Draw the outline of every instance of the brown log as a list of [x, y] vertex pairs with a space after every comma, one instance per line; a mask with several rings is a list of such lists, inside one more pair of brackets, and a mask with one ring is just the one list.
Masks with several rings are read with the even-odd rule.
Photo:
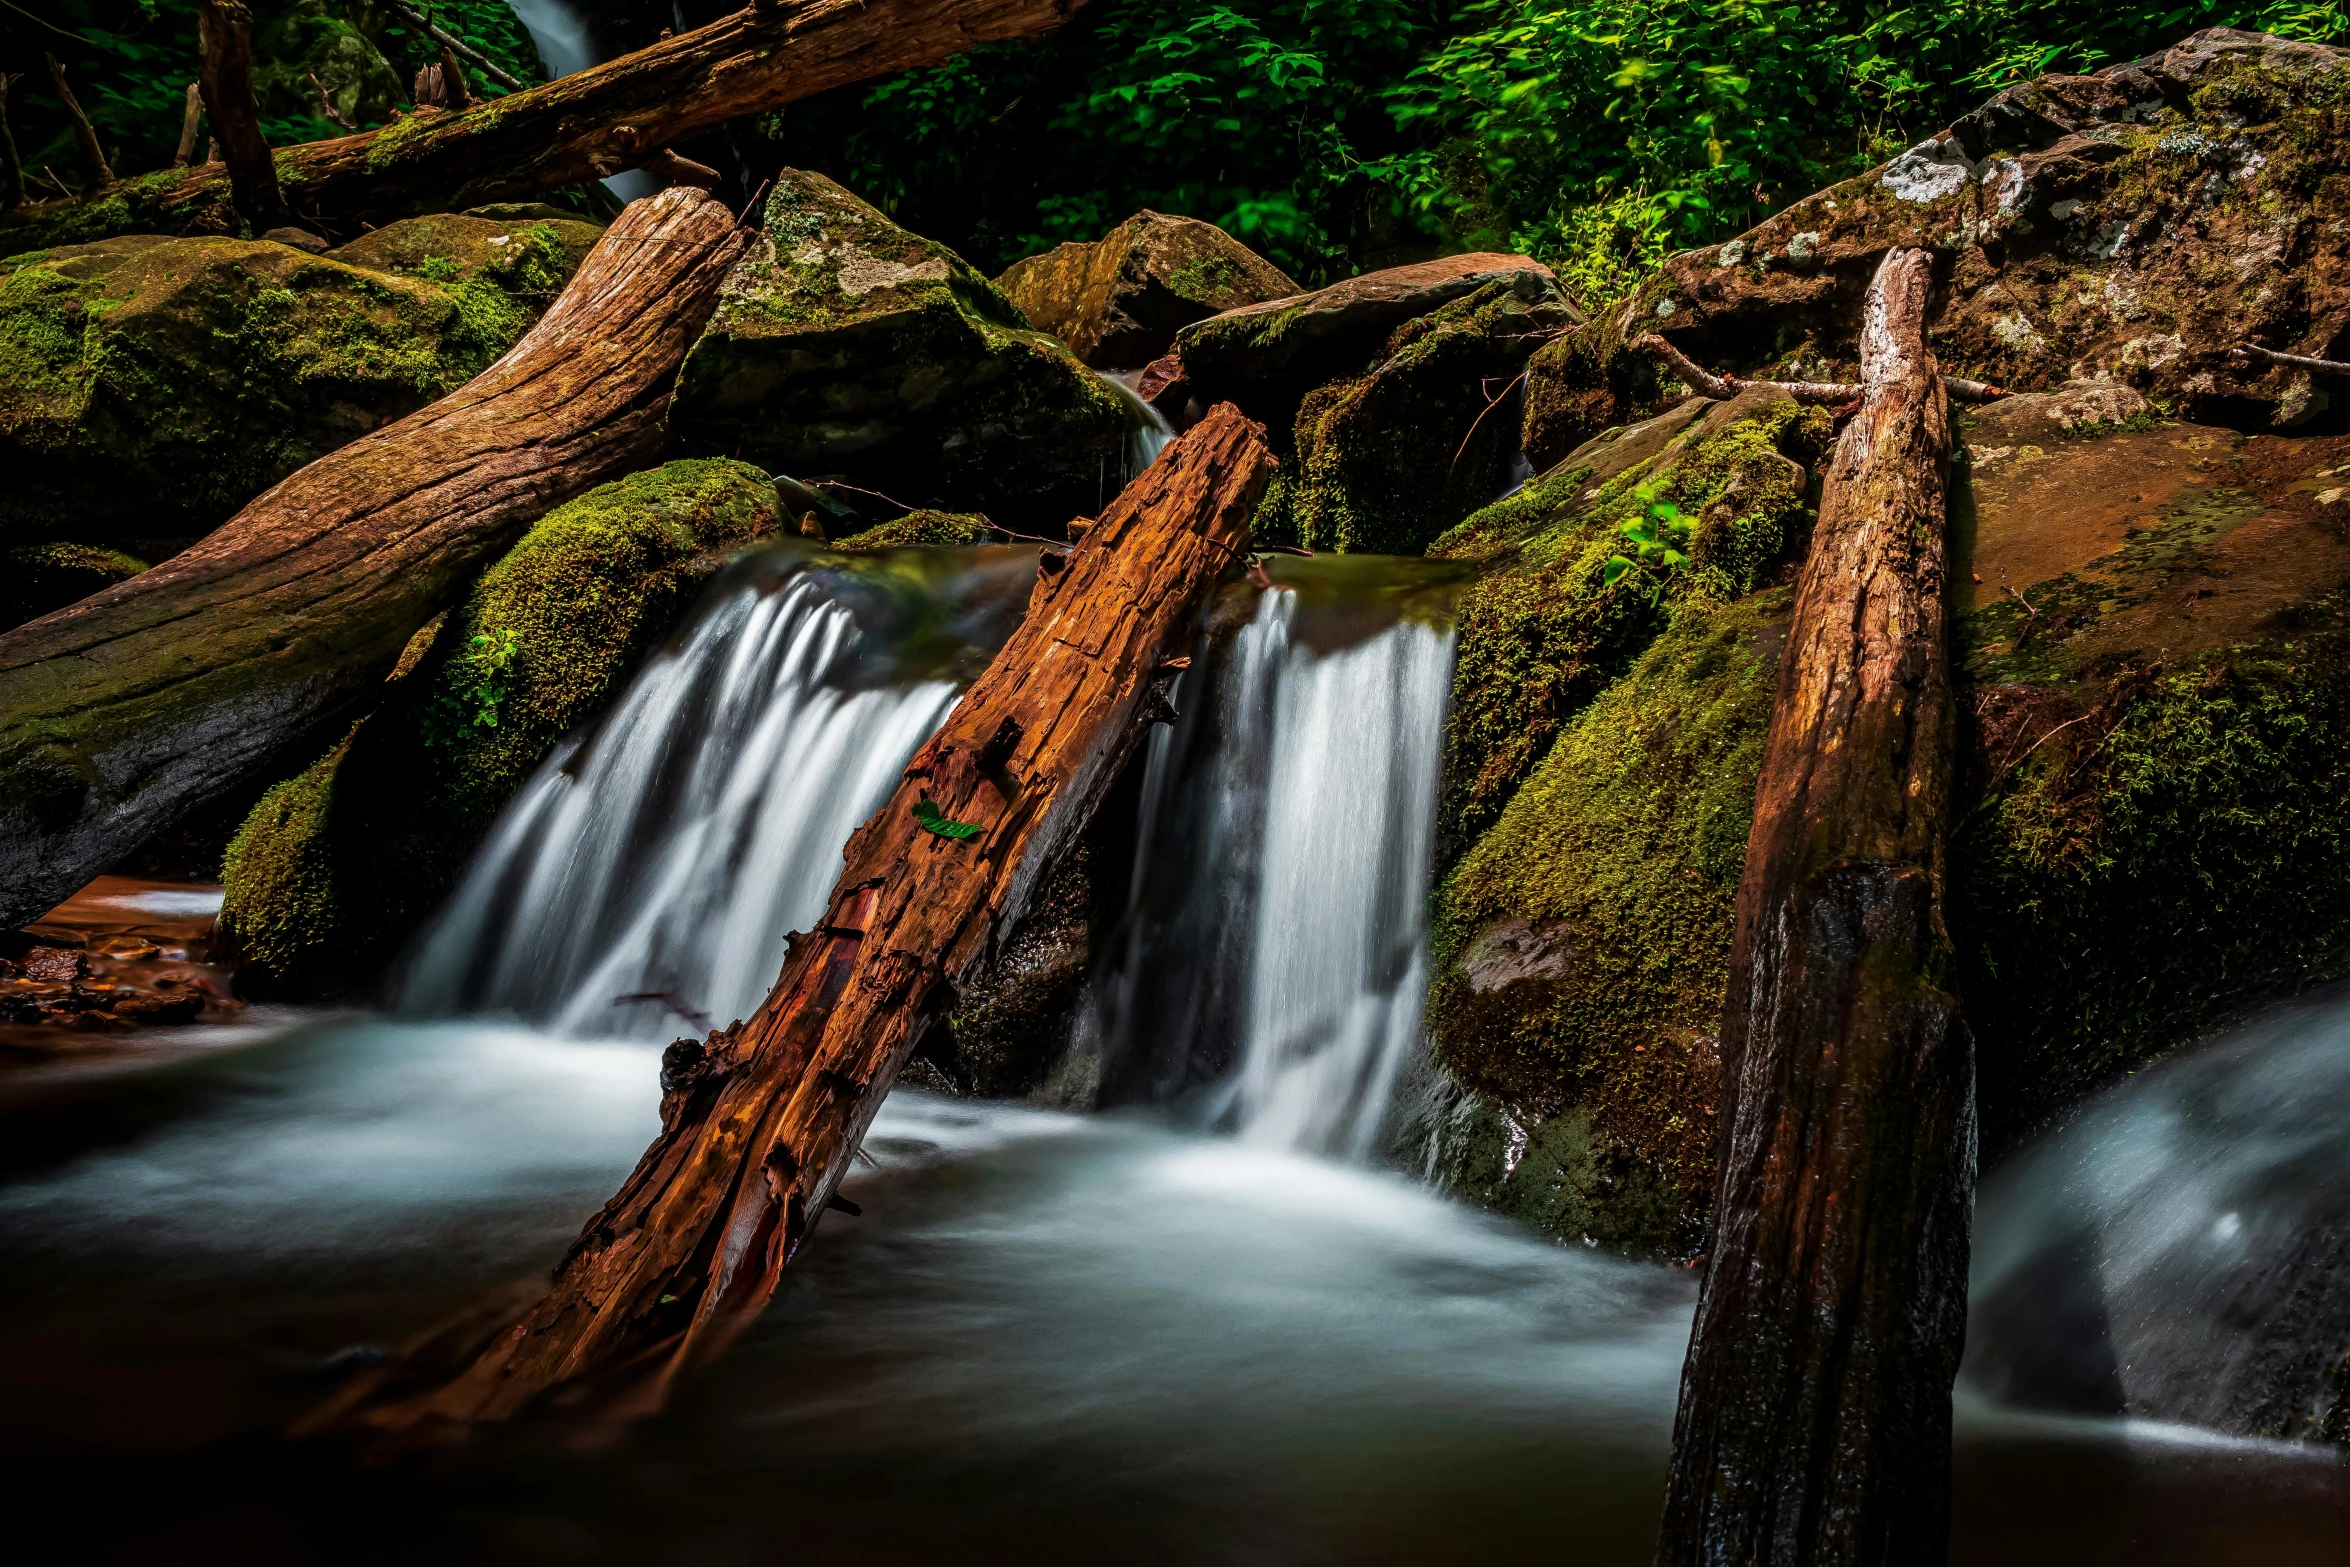
[[193, 164], [199, 135], [202, 110], [201, 83], [191, 81], [186, 88], [181, 131], [175, 154], [174, 167], [187, 168]]
[[[1048, 554], [1023, 624], [908, 768], [892, 797], [849, 841], [843, 873], [815, 933], [794, 937], [775, 989], [749, 1021], [670, 1048], [663, 1065], [663, 1130], [617, 1195], [585, 1226], [542, 1301], [498, 1332], [458, 1375], [419, 1390], [399, 1366], [369, 1377], [305, 1425], [426, 1433], [516, 1415], [558, 1384], [587, 1383], [603, 1424], [654, 1410], [681, 1375], [710, 1360], [766, 1306], [792, 1256], [831, 1202], [865, 1130], [913, 1048], [1017, 922], [1138, 744], [1213, 584], [1246, 546], [1249, 516], [1274, 466], [1258, 425], [1225, 404], [1167, 450], [1063, 557]], [[926, 806], [979, 832], [963, 840], [926, 831], [916, 813]]]
[[71, 89], [63, 64], [52, 54], [46, 54], [45, 59], [52, 85], [73, 127], [77, 149], [87, 178], [93, 191], [112, 185], [116, 178], [105, 156], [94, 128]]
[[[1062, 24], [1085, 0], [794, 0], [740, 12], [623, 57], [444, 117], [400, 120], [385, 129], [289, 148], [279, 153], [306, 221], [342, 227], [531, 197], [640, 167], [656, 154], [740, 116], [769, 110], [830, 89], [938, 62], [989, 41], [1040, 35]], [[154, 191], [141, 190], [128, 220], [145, 232], [178, 233], [222, 228], [231, 188], [218, 171], [198, 170]], [[59, 221], [64, 203], [26, 210], [27, 223]]]
[[83, 602], [0, 635], [0, 929], [38, 915], [179, 814], [237, 785], [276, 750], [378, 683], [414, 631], [462, 594], [472, 577], [547, 509], [609, 477], [656, 460], [664, 447], [667, 386], [713, 306], [722, 276], [749, 241], [721, 202], [681, 187], [632, 205], [601, 239], [545, 317], [506, 355], [458, 391], [297, 471], [190, 549]]
[[1885, 259], [1868, 294], [1861, 334], [1863, 401], [1837, 444], [1781, 663], [1736, 914], [1721, 1050], [1728, 1097], [1712, 1243], [1683, 1379], [1658, 1562], [1669, 1567], [1828, 1563], [1926, 1567], [1945, 1559], [1948, 1524], [1950, 1393], [1963, 1337], [1974, 1146], [1972, 1049], [1958, 1011], [1941, 901], [1954, 750], [1943, 551], [1951, 440], [1947, 400], [1922, 336], [1930, 276], [1926, 252], [1899, 249]]
[[201, 0], [199, 15], [200, 87], [215, 139], [222, 152], [234, 210], [257, 233], [290, 223], [272, 154], [262, 131], [252, 80], [251, 35], [253, 14], [243, 0]]

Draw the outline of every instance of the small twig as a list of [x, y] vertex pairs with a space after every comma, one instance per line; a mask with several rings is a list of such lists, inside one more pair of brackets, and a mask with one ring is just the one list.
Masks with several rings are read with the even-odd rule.
[[102, 151], [95, 130], [71, 89], [63, 65], [54, 54], [44, 54], [53, 88], [72, 124], [76, 143], [86, 170], [96, 189], [113, 184], [116, 178]]
[[[333, 105], [317, 74], [311, 71], [309, 78], [317, 95], [319, 106], [323, 117], [336, 126], [346, 131], [357, 132], [358, 126], [341, 115]], [[182, 146], [192, 151], [193, 135], [193, 117], [183, 132]]]
[[527, 84], [500, 67], [487, 56], [450, 34], [403, 0], [389, 0], [390, 5], [414, 25], [422, 28], [436, 40], [473, 63], [489, 78], [512, 91], [522, 91]]
[[2311, 356], [2279, 352], [2251, 343], [2246, 343], [2229, 350], [2231, 357], [2245, 358], [2273, 365], [2301, 369], [2316, 373], [2350, 376], [2350, 363]]
[[[1865, 389], [1856, 383], [1824, 383], [1756, 380], [1716, 374], [1699, 366], [1663, 336], [1649, 332], [1627, 345], [1633, 350], [1654, 353], [1687, 384], [1703, 395], [1725, 401], [1743, 390], [1755, 388], [1779, 391], [1800, 403], [1827, 406], [1858, 405]], [[2011, 394], [1996, 385], [1944, 375], [1942, 379], [1947, 394], [1958, 402], [1983, 403], [2002, 399]]]
[[2021, 606], [2027, 618], [2024, 626], [2019, 633], [2016, 645], [2019, 650], [2028, 642], [2036, 629], [2040, 613], [2035, 607], [2031, 605], [2021, 592], [2005, 581], [2003, 574], [2002, 592], [2012, 598]]
[[1526, 379], [1527, 371], [1522, 369], [1501, 391], [1490, 398], [1473, 421], [1457, 449], [1448, 470], [1448, 479], [1455, 472], [1470, 443], [1486, 416], [1508, 396], [1511, 390]]

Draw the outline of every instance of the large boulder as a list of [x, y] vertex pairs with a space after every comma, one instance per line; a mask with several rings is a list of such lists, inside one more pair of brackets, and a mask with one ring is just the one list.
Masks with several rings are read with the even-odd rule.
[[2350, 165], [2344, 158], [2350, 51], [2213, 28], [2147, 60], [2019, 85], [1877, 169], [1810, 196], [1730, 242], [1678, 255], [1620, 305], [1538, 353], [1530, 371], [1524, 443], [1538, 465], [1554, 462], [1598, 430], [1639, 418], [1676, 394], [1627, 343], [1653, 329], [1719, 372], [1851, 380], [1860, 300], [1881, 257], [1893, 246], [1930, 246], [1941, 278], [1927, 333], [1945, 371], [2033, 391], [2081, 378], [2122, 382], [2186, 417], [2237, 427], [2296, 428], [2344, 392], [2340, 382], [2230, 357], [2239, 344], [2338, 357], [2350, 332]]
[[379, 47], [388, 8], [379, 16], [361, 0], [293, 0], [254, 39], [254, 88], [264, 113], [279, 117], [320, 117], [321, 93], [344, 120], [361, 127], [382, 124], [409, 101], [405, 83]]
[[909, 505], [968, 510], [1056, 525], [1076, 511], [1093, 512], [1122, 485], [1130, 413], [1123, 399], [1058, 341], [1029, 327], [1009, 301], [949, 248], [912, 234], [823, 175], [786, 169], [767, 198], [759, 241], [729, 275], [713, 320], [685, 359], [672, 408], [673, 425], [692, 449], [735, 454], [805, 478], [835, 474]]
[[496, 815], [565, 734], [595, 712], [686, 609], [695, 593], [737, 547], [774, 530], [782, 515], [773, 481], [751, 465], [723, 460], [679, 460], [595, 489], [543, 517], [403, 664], [382, 704], [311, 768], [267, 793], [227, 850], [222, 928], [240, 955], [240, 985], [254, 993], [302, 997], [332, 996], [368, 982], [451, 889]]
[[1571, 308], [1545, 275], [1525, 271], [1485, 285], [1395, 329], [1367, 373], [1326, 383], [1304, 397], [1293, 425], [1292, 452], [1257, 518], [1260, 537], [1301, 543], [1319, 550], [1416, 554], [1472, 511], [1507, 489], [1519, 451], [1514, 384], [1534, 345], [1571, 324]]
[[174, 551], [298, 467], [459, 387], [513, 345], [557, 293], [598, 231], [585, 224], [440, 217], [394, 223], [329, 256], [265, 240], [133, 236], [23, 255], [0, 264], [0, 459], [11, 479], [0, 491], [0, 543], [72, 541], [117, 545], [152, 560]]
[[1223, 311], [1304, 293], [1295, 282], [1214, 224], [1145, 209], [1094, 243], [1069, 242], [1015, 263], [995, 283], [1034, 327], [1060, 337], [1086, 363], [1104, 369], [1141, 367], [1168, 351], [1179, 328]]
[[[1977, 1056], [1986, 1155], [2258, 997], [2328, 977], [2350, 944], [2350, 570], [2350, 436], [2292, 437], [2176, 422], [2126, 386], [2080, 382], [1967, 412], [1953, 547], [1964, 781], [1950, 855], [1950, 913]], [[1790, 594], [1763, 552], [1723, 590], [1669, 572], [1645, 619], [1627, 612], [1606, 564], [1637, 549], [1622, 502], [1705, 507], [1690, 538], [1767, 490], [1782, 520], [1746, 534], [1784, 563], [1803, 530], [1802, 490], [1779, 487], [1761, 455], [1801, 461], [1821, 431], [1779, 421], [1751, 391], [1729, 406], [1695, 401], [1588, 443], [1525, 495], [1479, 514], [1439, 548], [1479, 553], [1491, 566], [1464, 606], [1444, 831], [1458, 857], [1438, 893], [1429, 1023], [1437, 1059], [1461, 1089], [1430, 1126], [1446, 1177], [1466, 1193], [1623, 1250], [1687, 1254], [1702, 1246], [1721, 1086], [1716, 1043], [1736, 892]], [[1724, 458], [1748, 476], [1704, 501]], [[1539, 1150], [1550, 1184], [1515, 1174]]]

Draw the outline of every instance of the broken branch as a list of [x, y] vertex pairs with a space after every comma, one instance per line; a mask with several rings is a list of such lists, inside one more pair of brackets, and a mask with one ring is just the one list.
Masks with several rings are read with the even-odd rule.
[[[1629, 346], [1636, 351], [1646, 351], [1659, 357], [1684, 383], [1705, 396], [1726, 401], [1745, 389], [1758, 388], [1778, 391], [1800, 403], [1839, 407], [1860, 401], [1865, 389], [1861, 383], [1826, 383], [1759, 380], [1716, 374], [1700, 366], [1660, 334], [1648, 333], [1634, 340]], [[1943, 375], [1940, 379], [1947, 394], [1956, 401], [1986, 404], [2011, 394], [1996, 385]]]

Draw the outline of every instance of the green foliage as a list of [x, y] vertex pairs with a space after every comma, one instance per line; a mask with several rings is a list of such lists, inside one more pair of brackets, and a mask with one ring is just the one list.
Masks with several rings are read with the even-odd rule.
[[936, 836], [954, 841], [967, 840], [980, 834], [984, 829], [978, 824], [961, 822], [947, 818], [929, 797], [923, 797], [912, 807], [912, 813], [921, 829]]

